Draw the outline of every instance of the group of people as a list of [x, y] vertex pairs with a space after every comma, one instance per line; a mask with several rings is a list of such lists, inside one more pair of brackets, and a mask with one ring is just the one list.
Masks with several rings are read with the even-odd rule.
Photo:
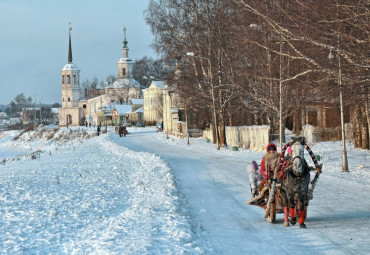
[[120, 137], [125, 136], [129, 133], [128, 132], [126, 128], [126, 127], [121, 124], [118, 126], [118, 133]]
[[[252, 161], [247, 167], [247, 170], [249, 174], [251, 192], [253, 197], [258, 196], [258, 191], [260, 186], [264, 185], [268, 180], [276, 180], [279, 182], [283, 183], [287, 175], [282, 171], [278, 172], [277, 170], [279, 166], [280, 158], [280, 153], [277, 152], [277, 146], [271, 142], [266, 148], [266, 152], [260, 163], [260, 170], [256, 161]], [[284, 214], [284, 226], [290, 226], [289, 222], [294, 225], [297, 221], [297, 217], [294, 204], [289, 201], [286, 192], [286, 187], [284, 187], [284, 184], [280, 190], [281, 205], [282, 203]], [[292, 147], [287, 147], [287, 154], [283, 160], [283, 166], [288, 166], [292, 159]], [[306, 228], [304, 222], [305, 216], [303, 210], [298, 210], [299, 219], [299, 223], [301, 228]], [[290, 221], [288, 220], [290, 215]]]

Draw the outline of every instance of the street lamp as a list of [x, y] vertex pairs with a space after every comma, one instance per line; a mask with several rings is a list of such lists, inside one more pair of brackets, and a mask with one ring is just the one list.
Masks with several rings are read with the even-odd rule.
[[187, 145], [191, 144], [190, 143], [189, 138], [189, 128], [187, 114], [187, 104], [185, 104], [185, 119], [186, 123], [187, 135]]
[[220, 149], [218, 128], [216, 112], [215, 106], [215, 102], [214, 87], [210, 74], [211, 74], [211, 61], [207, 58], [199, 56], [195, 56], [194, 52], [187, 52], [186, 54], [187, 56], [192, 57], [203, 59], [207, 61], [208, 61], [208, 77], [211, 88], [210, 93], [211, 91], [212, 103], [213, 111], [213, 115], [215, 127], [217, 146], [218, 151]]
[[280, 41], [280, 48], [279, 67], [279, 106], [279, 140], [280, 152], [282, 152], [283, 131], [282, 126], [282, 41]]
[[[164, 116], [166, 117], [162, 119], [163, 123], [166, 119], [165, 129], [166, 127], [166, 139], [169, 139], [168, 130], [168, 113], [167, 104], [166, 95], [167, 97], [166, 93], [167, 94], [165, 90], [163, 92], [164, 101], [165, 111], [166, 109]], [[162, 131], [164, 131], [163, 129]], [[166, 87], [165, 88], [166, 90]]]
[[[348, 172], [348, 164], [346, 148], [345, 134], [344, 115], [343, 104], [342, 87], [342, 83], [341, 64], [341, 60], [339, 55], [337, 55], [338, 63], [338, 83], [340, 95], [340, 111], [341, 121], [342, 141], [342, 172]], [[330, 50], [328, 57], [329, 61], [333, 62], [334, 56]]]

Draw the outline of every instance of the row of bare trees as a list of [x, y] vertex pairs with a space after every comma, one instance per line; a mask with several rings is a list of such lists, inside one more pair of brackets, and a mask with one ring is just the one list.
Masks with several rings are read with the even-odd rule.
[[6, 108], [5, 111], [11, 118], [17, 118], [19, 121], [19, 128], [23, 128], [25, 123], [33, 124], [37, 123], [41, 123], [46, 124], [52, 123], [53, 119], [53, 114], [50, 108], [57, 108], [61, 106], [57, 103], [51, 105], [45, 104], [41, 104], [40, 101], [38, 105], [35, 100], [34, 102], [31, 97], [27, 97], [22, 93], [20, 93], [10, 102], [9, 107]]
[[[324, 0], [320, 1], [280, 0], [259, 1], [249, 0], [151, 0], [146, 11], [146, 20], [155, 36], [154, 48], [169, 61], [177, 60], [176, 70], [169, 80], [176, 88], [181, 97], [186, 99], [186, 107], [197, 113], [199, 121], [205, 120], [218, 127], [216, 135], [218, 148], [225, 143], [225, 125], [268, 124], [275, 135], [279, 129], [279, 121], [282, 116], [282, 131], [288, 123], [295, 133], [299, 133], [308, 118], [306, 109], [310, 107], [317, 111], [335, 113], [327, 115], [326, 121], [334, 120], [339, 127], [339, 95], [342, 91], [345, 113], [345, 120], [352, 123], [355, 131], [356, 146], [369, 148], [369, 69], [370, 63], [369, 48], [370, 0]], [[333, 122], [324, 126], [334, 126]], [[338, 117], [330, 119], [332, 114]]]

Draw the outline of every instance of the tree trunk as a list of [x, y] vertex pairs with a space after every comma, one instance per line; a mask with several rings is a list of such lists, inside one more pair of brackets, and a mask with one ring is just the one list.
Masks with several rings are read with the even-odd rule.
[[369, 147], [369, 141], [368, 126], [366, 112], [366, 105], [362, 105], [361, 108], [361, 141], [362, 139], [361, 148], [364, 149], [368, 149]]
[[357, 148], [361, 147], [361, 131], [360, 120], [359, 122], [360, 117], [359, 106], [357, 105], [354, 106], [353, 115], [353, 127], [354, 133], [355, 147]]
[[292, 129], [293, 134], [297, 135], [297, 137], [300, 133], [301, 127], [301, 118], [302, 116], [300, 115], [301, 109], [301, 107], [296, 107], [298, 108], [294, 109], [293, 116], [293, 131]]
[[216, 129], [214, 127], [216, 126], [213, 124], [214, 123], [210, 124], [210, 128], [212, 132], [212, 140], [213, 144], [216, 144], [217, 143], [216, 136]]
[[302, 107], [301, 112], [301, 121], [302, 131], [306, 123], [306, 111], [305, 107]]
[[229, 110], [227, 111], [228, 121], [228, 125], [231, 126], [233, 125], [232, 116], [231, 111], [230, 113], [230, 109], [233, 109], [231, 108], [232, 106], [230, 100], [228, 103]]
[[285, 136], [286, 121], [286, 118], [287, 117], [283, 118], [282, 125], [282, 140], [281, 144], [282, 142], [282, 147], [284, 146], [286, 141]]
[[226, 146], [225, 126], [224, 110], [221, 108], [219, 111], [219, 122], [218, 120], [219, 128], [219, 136], [220, 140], [219, 143], [219, 147], [224, 146]]
[[370, 121], [369, 108], [369, 104], [368, 99], [367, 97], [365, 105], [366, 121], [367, 125], [368, 143], [368, 148], [366, 149], [370, 149]]

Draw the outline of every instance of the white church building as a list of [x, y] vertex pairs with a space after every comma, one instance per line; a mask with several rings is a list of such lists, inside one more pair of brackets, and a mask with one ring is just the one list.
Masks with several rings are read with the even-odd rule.
[[[140, 98], [140, 85], [132, 76], [132, 71], [134, 62], [129, 58], [126, 36], [126, 28], [123, 29], [124, 33], [124, 38], [122, 50], [122, 57], [118, 62], [118, 80], [112, 83], [108, 83], [103, 86], [98, 88], [101, 92], [100, 95], [93, 98], [86, 99], [80, 87], [80, 70], [72, 62], [71, 31], [70, 27], [69, 34], [68, 65], [67, 63], [62, 70], [62, 108], [59, 109], [59, 126], [77, 126], [86, 124], [97, 125], [105, 123], [112, 123], [111, 110], [117, 108], [123, 108], [118, 105], [127, 105], [134, 99]], [[131, 112], [124, 113], [126, 119]], [[137, 116], [137, 113], [133, 113], [133, 116]], [[120, 120], [123, 120], [122, 115]]]
[[82, 98], [82, 95], [80, 85], [80, 71], [76, 65], [72, 61], [71, 33], [72, 28], [69, 28], [69, 43], [68, 58], [68, 62], [63, 68], [61, 72], [62, 80], [62, 87], [61, 91], [62, 99], [62, 108], [59, 109], [59, 126], [65, 126], [69, 125], [76, 126], [80, 125], [82, 122], [84, 112], [83, 108], [79, 108], [79, 102]]

